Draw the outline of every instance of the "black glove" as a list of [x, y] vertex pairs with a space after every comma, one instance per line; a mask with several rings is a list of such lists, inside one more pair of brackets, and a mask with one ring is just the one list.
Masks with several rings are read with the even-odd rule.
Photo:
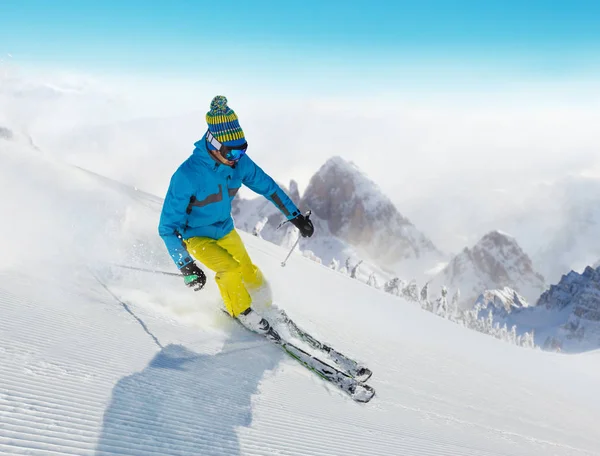
[[289, 221], [292, 223], [299, 229], [300, 233], [303, 237], [311, 237], [314, 232], [314, 226], [310, 219], [301, 214]]
[[180, 271], [183, 275], [186, 286], [192, 288], [196, 291], [200, 291], [204, 286], [206, 282], [206, 277], [204, 272], [192, 261], [181, 268]]

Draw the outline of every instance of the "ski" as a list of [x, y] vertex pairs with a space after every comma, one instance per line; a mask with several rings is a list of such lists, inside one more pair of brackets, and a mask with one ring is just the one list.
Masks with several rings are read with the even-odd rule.
[[[272, 325], [262, 317], [258, 317], [260, 320], [257, 325], [248, 326], [237, 318], [234, 319], [244, 328], [264, 337], [279, 346], [290, 356], [295, 359], [302, 365], [322, 378], [334, 385], [347, 394], [355, 401], [365, 403], [370, 401], [375, 394], [375, 390], [370, 386], [360, 382], [345, 372], [330, 365], [318, 358], [310, 354], [288, 341], [281, 337], [279, 333], [273, 329]], [[223, 308], [223, 312], [228, 314]]]
[[305, 342], [312, 348], [321, 351], [326, 354], [340, 367], [350, 376], [360, 383], [366, 382], [372, 376], [372, 371], [366, 367], [362, 366], [356, 361], [337, 351], [331, 347], [319, 341], [305, 331], [298, 327], [296, 323], [287, 315], [285, 311], [277, 309], [280, 317], [279, 320], [287, 326], [292, 334], [299, 339]]
[[269, 340], [270, 340], [279, 346], [289, 355], [295, 359], [301, 364], [318, 375], [325, 380], [336, 386], [351, 397], [354, 401], [365, 403], [370, 401], [375, 394], [375, 390], [370, 386], [359, 381], [348, 374], [328, 364], [291, 343], [285, 340], [270, 326], [268, 330], [264, 335]]

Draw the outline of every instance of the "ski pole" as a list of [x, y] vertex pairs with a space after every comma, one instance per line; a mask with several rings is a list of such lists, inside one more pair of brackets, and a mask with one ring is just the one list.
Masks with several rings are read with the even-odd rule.
[[300, 240], [300, 236], [298, 236], [298, 238], [287, 255], [285, 259], [281, 264], [282, 268], [286, 266], [287, 259], [288, 260], [292, 253], [294, 251]]
[[[300, 239], [299, 235], [298, 238], [292, 247], [285, 259], [281, 264], [282, 268], [286, 266], [287, 261], [296, 247], [299, 243]], [[307, 218], [308, 220], [311, 214], [311, 210], [308, 210], [305, 215], [306, 220]], [[285, 221], [279, 225], [277, 229], [281, 228], [284, 224], [290, 221], [291, 220], [287, 220]]]
[[136, 271], [146, 272], [151, 273], [164, 275], [181, 277], [181, 273], [176, 273], [158, 270], [148, 269], [119, 264], [112, 264], [112, 266], [119, 267], [119, 268], [128, 269]]

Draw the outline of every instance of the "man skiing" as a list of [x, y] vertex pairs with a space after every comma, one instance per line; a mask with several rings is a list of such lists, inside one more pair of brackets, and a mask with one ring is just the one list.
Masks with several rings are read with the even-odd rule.
[[173, 174], [163, 206], [159, 226], [159, 233], [175, 263], [183, 276], [185, 284], [197, 291], [202, 289], [207, 281], [202, 269], [196, 265], [194, 258], [216, 273], [215, 278], [228, 313], [254, 332], [267, 332], [270, 324], [251, 309], [252, 300], [249, 291], [258, 292], [268, 286], [261, 272], [252, 262], [240, 237], [235, 228], [231, 213], [231, 203], [242, 184], [270, 200], [299, 231], [303, 237], [311, 237], [314, 231], [313, 223], [301, 214], [297, 207], [275, 181], [250, 159], [246, 153], [248, 145], [236, 114], [227, 104], [226, 96], [215, 96], [205, 117], [209, 128], [204, 136], [194, 144], [195, 148], [191, 156]]

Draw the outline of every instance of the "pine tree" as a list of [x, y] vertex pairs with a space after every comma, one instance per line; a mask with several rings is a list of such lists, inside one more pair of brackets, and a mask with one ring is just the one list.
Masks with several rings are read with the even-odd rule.
[[256, 223], [253, 229], [252, 235], [253, 233], [253, 235], [262, 239], [261, 233], [268, 221], [268, 217], [264, 217]]
[[398, 295], [399, 295], [400, 291], [400, 279], [399, 277], [395, 277], [384, 284], [384, 291], [391, 294]]
[[511, 328], [509, 335], [509, 339], [510, 343], [515, 344], [517, 344], [517, 340], [516, 325], [513, 325]]
[[432, 312], [433, 310], [433, 305], [429, 300], [429, 292], [428, 288], [429, 284], [427, 282], [421, 290], [420, 296], [421, 298], [420, 303], [422, 308], [427, 311]]
[[376, 273], [371, 273], [369, 276], [368, 282], [367, 283], [368, 285], [378, 289], [379, 287], [376, 275], [374, 274]]
[[[285, 232], [283, 240], [281, 244], [283, 248], [290, 249], [296, 242], [300, 234], [299, 232], [293, 225], [289, 224], [290, 225]], [[298, 247], [295, 248], [298, 249]]]
[[420, 297], [421, 297], [421, 301], [428, 301], [428, 283], [426, 283], [421, 290]]
[[458, 303], [460, 295], [460, 292], [458, 288], [453, 295], [449, 307], [449, 312], [448, 318], [453, 321], [456, 321], [459, 317], [459, 312]]
[[404, 298], [410, 301], [415, 302], [419, 302], [419, 293], [416, 281], [415, 280], [411, 280], [408, 285], [403, 288], [401, 293]]
[[485, 325], [486, 329], [486, 333], [492, 335], [494, 334], [494, 320], [493, 313], [491, 309], [489, 309], [487, 318], [486, 319], [486, 323]]
[[505, 322], [500, 331], [500, 335], [499, 339], [505, 341], [505, 342], [509, 342], [509, 338], [507, 325]]
[[449, 314], [449, 311], [447, 299], [447, 288], [444, 286], [442, 286], [441, 295], [436, 301], [436, 306], [435, 313], [439, 316], [444, 317], [442, 318], [447, 318]]
[[358, 267], [362, 264], [363, 260], [360, 260], [351, 270], [351, 278], [356, 278], [357, 272], [358, 271]]

